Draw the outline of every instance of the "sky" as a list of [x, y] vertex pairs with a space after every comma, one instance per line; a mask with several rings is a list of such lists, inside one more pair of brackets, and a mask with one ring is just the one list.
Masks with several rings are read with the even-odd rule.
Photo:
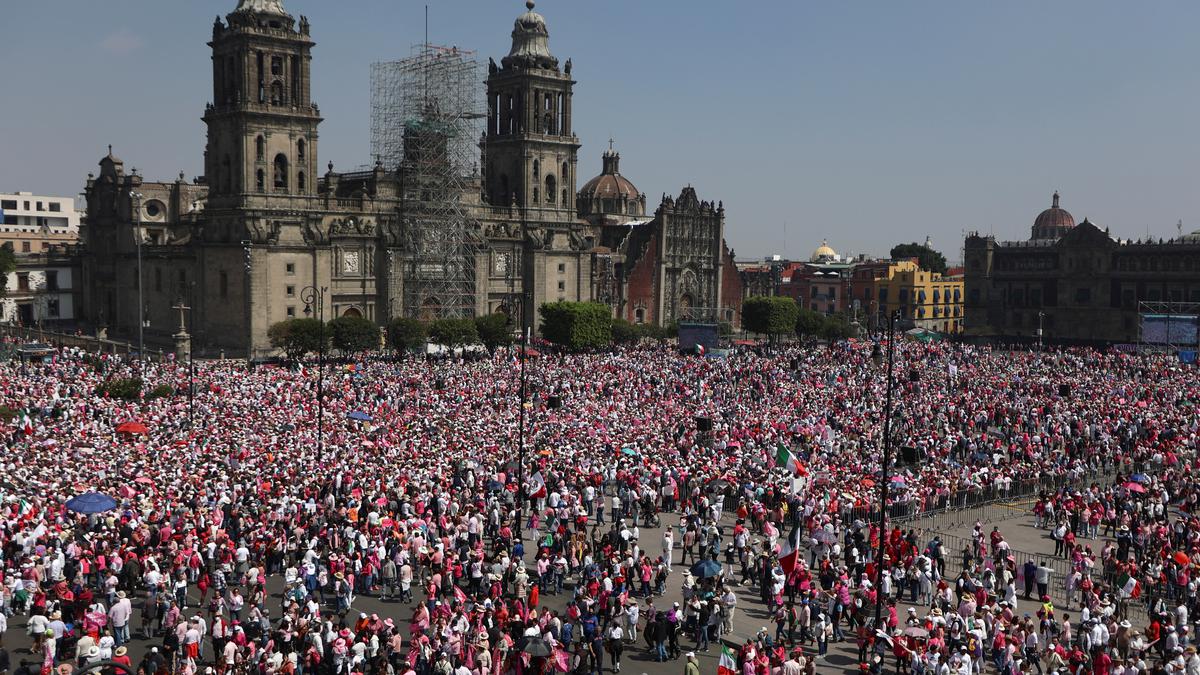
[[[1055, 190], [1078, 222], [1086, 217], [1120, 237], [1169, 237], [1200, 228], [1199, 152], [1200, 46], [1200, 3], [1183, 0], [1133, 4], [1123, 0], [889, 1], [540, 0], [536, 8], [548, 21], [551, 49], [560, 60], [573, 59], [575, 129], [581, 140], [579, 183], [600, 171], [600, 156], [611, 137], [622, 156], [621, 171], [647, 195], [649, 208], [690, 183], [702, 198], [725, 203], [727, 240], [739, 259], [775, 255], [803, 259], [824, 240], [841, 253], [885, 255], [894, 243], [931, 240], [952, 262], [960, 258], [964, 231], [991, 233], [1002, 239], [1022, 239]], [[22, 190], [55, 195], [77, 194], [111, 142], [117, 155], [149, 180], [201, 175], [205, 131], [200, 117], [212, 91], [209, 47], [213, 17], [231, 12], [237, 0], [43, 0], [5, 3], [6, 32], [1, 44], [0, 191]], [[314, 41], [312, 93], [325, 119], [320, 128], [320, 163], [346, 169], [369, 163], [369, 64], [406, 56], [424, 38], [424, 3], [414, 0], [283, 0], [290, 14], [309, 16]], [[478, 51], [482, 62], [507, 54], [513, 21], [525, 8], [520, 0], [429, 0], [429, 41]]]

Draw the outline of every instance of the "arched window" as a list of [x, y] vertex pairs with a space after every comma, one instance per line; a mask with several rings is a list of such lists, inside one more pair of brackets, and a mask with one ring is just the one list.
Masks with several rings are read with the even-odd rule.
[[256, 161], [265, 161], [265, 140], [263, 136], [259, 135], [256, 139]]
[[288, 161], [285, 155], [281, 153], [277, 155], [274, 160], [274, 187], [277, 189], [286, 189], [288, 185]]
[[225, 155], [222, 161], [221, 174], [221, 183], [224, 191], [229, 192], [232, 188], [232, 165], [229, 155]]
[[645, 308], [637, 308], [635, 311], [635, 323], [639, 324], [643, 324], [645, 320]]
[[568, 172], [569, 168], [567, 162], [563, 162], [561, 167], [560, 176], [563, 178], [564, 184], [568, 183]]
[[303, 192], [306, 190], [306, 177], [304, 171], [299, 171], [297, 177], [297, 185], [298, 191]]
[[265, 171], [261, 168], [256, 171], [256, 191], [261, 192], [265, 192]]
[[536, 180], [540, 175], [540, 165], [539, 160], [535, 159], [533, 162], [533, 176]]
[[562, 201], [561, 203], [566, 206], [569, 202], [568, 197], [568, 191], [564, 188], [562, 191]]
[[540, 196], [539, 195], [539, 188], [534, 186], [532, 195], [533, 199], [532, 200], [533, 204], [536, 204], [539, 200]]
[[557, 192], [557, 187], [555, 177], [549, 173], [545, 179], [545, 186], [546, 202], [554, 204]]
[[298, 162], [303, 162], [306, 157], [306, 143], [304, 139], [300, 139], [297, 143], [297, 158]]

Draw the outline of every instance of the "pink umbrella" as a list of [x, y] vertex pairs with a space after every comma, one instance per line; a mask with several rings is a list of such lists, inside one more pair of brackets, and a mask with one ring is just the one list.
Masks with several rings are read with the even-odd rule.
[[1124, 484], [1125, 488], [1132, 492], [1141, 493], [1146, 493], [1146, 488], [1139, 483], [1130, 481]]

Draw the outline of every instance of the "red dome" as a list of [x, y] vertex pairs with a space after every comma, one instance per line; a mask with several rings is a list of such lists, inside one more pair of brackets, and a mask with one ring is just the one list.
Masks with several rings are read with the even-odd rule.
[[588, 181], [581, 189], [579, 193], [581, 197], [619, 197], [623, 195], [627, 198], [636, 198], [639, 193], [636, 187], [626, 178], [618, 174], [601, 174]]
[[1052, 199], [1052, 206], [1038, 214], [1032, 229], [1033, 239], [1056, 239], [1076, 225], [1073, 216], [1066, 210], [1059, 206], [1059, 194], [1055, 192]]
[[578, 193], [581, 198], [621, 198], [636, 199], [640, 194], [637, 188], [619, 172], [619, 163], [620, 155], [610, 148], [602, 157], [603, 169], [601, 174], [586, 182]]

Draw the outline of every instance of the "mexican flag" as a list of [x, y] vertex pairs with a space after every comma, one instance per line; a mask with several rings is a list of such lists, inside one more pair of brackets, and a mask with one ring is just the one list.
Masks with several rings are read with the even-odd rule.
[[787, 539], [780, 543], [780, 551], [778, 557], [781, 566], [786, 574], [790, 575], [797, 565], [799, 558], [799, 535], [800, 529], [796, 526]]
[[737, 662], [734, 652], [727, 646], [722, 646], [722, 650], [718, 664], [717, 675], [737, 675], [738, 671]]
[[540, 498], [545, 497], [547, 493], [544, 479], [542, 475], [541, 471], [536, 471], [529, 479], [528, 493], [530, 498]]
[[775, 466], [785, 468], [794, 476], [799, 476], [803, 472], [803, 468], [796, 456], [792, 454], [788, 448], [781, 444], [777, 448], [777, 452], [775, 458]]
[[1118, 580], [1118, 584], [1120, 587], [1120, 591], [1123, 597], [1137, 599], [1141, 594], [1141, 585], [1136, 578], [1124, 573]]

